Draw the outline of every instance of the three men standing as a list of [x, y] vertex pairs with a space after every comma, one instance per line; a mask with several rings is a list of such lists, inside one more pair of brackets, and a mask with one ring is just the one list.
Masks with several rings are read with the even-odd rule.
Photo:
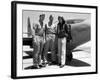
[[[44, 66], [46, 66], [47, 62], [48, 64], [47, 56], [49, 49], [51, 52], [51, 56], [52, 60], [51, 63], [55, 62], [56, 60], [57, 55], [56, 52], [57, 50], [58, 54], [58, 65], [59, 63], [60, 67], [63, 67], [65, 65], [66, 61], [66, 51], [67, 53], [66, 49], [67, 50], [66, 46], [67, 42], [67, 38], [69, 34], [68, 33], [68, 28], [66, 24], [65, 25], [65, 20], [63, 19], [64, 18], [59, 16], [58, 19], [58, 23], [57, 25], [53, 24], [53, 16], [51, 15], [49, 16], [49, 20], [48, 24], [43, 25], [45, 24], [43, 22], [45, 18], [45, 14], [41, 14], [39, 17], [39, 23], [37, 24], [33, 24], [32, 31], [31, 30], [33, 41], [33, 60], [34, 68], [40, 68]], [[58, 45], [56, 44], [58, 41]], [[56, 48], [57, 47], [59, 48]]]

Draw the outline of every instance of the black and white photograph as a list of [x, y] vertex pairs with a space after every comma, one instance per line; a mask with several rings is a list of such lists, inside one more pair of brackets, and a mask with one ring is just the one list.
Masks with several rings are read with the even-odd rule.
[[67, 68], [69, 64], [69, 67], [73, 66], [74, 68], [75, 66], [78, 67], [91, 66], [91, 33], [90, 29], [91, 19], [91, 14], [87, 13], [82, 13], [60, 12], [41, 11], [28, 11], [23, 10], [23, 69], [33, 69], [52, 68], [63, 68], [67, 69]]
[[15, 6], [16, 11], [12, 14], [16, 14], [16, 41], [16, 56], [12, 55], [15, 57], [16, 67], [14, 65], [15, 70], [11, 72], [16, 72], [15, 77], [26, 77], [31, 76], [35, 77], [42, 76], [64, 75], [83, 74], [96, 73], [97, 71], [97, 62], [96, 41], [96, 26], [97, 28], [96, 21], [96, 6], [82, 6], [68, 5], [64, 6], [59, 4], [33, 3], [28, 4], [26, 1], [26, 3], [14, 2], [16, 3], [12, 5]]

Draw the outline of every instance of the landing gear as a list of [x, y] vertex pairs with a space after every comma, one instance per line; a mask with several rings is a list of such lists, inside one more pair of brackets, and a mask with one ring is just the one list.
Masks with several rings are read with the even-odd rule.
[[71, 50], [67, 51], [66, 58], [66, 64], [68, 64], [72, 61], [73, 57], [73, 55], [71, 51], [69, 51]]

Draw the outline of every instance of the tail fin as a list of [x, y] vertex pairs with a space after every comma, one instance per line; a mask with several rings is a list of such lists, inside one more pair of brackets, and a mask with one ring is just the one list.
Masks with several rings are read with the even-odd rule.
[[28, 32], [28, 37], [32, 36], [31, 35], [31, 27], [30, 18], [28, 16], [27, 24], [29, 24], [27, 26], [28, 30], [27, 28]]

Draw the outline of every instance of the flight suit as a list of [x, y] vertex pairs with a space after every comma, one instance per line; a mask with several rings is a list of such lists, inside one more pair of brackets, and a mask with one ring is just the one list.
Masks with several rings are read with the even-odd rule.
[[67, 25], [65, 24], [62, 25], [58, 24], [57, 27], [57, 31], [58, 45], [58, 64], [61, 65], [65, 65], [66, 61], [66, 55], [67, 53], [66, 54], [67, 50], [66, 46], [67, 44], [67, 35], [68, 37], [67, 30]]

